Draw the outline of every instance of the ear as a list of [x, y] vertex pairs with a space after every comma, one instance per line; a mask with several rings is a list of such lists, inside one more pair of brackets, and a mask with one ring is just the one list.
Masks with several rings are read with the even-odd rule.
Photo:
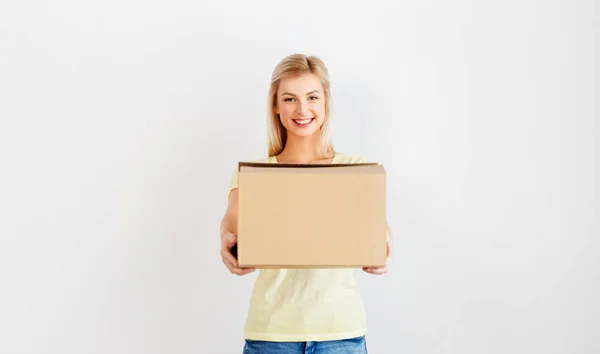
[[273, 108], [273, 109], [275, 113], [276, 114], [280, 114], [278, 107], [275, 105]]

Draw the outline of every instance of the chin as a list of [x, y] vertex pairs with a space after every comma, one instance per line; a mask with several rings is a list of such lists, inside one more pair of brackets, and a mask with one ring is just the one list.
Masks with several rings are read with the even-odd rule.
[[294, 130], [290, 131], [287, 131], [293, 135], [300, 137], [308, 137], [314, 135], [317, 131], [318, 130], [305, 131], [301, 131]]

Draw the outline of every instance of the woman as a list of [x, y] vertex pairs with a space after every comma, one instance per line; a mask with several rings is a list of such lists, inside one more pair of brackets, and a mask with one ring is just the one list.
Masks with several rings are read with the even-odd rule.
[[[366, 318], [363, 304], [355, 283], [352, 269], [268, 269], [260, 271], [254, 286], [244, 333], [245, 339], [244, 353], [270, 354], [275, 353], [367, 353], [365, 336], [366, 330]], [[337, 153], [333, 149], [329, 133], [330, 121], [331, 94], [327, 68], [319, 58], [300, 55], [292, 55], [283, 59], [274, 70], [269, 93], [269, 119], [270, 140], [268, 157], [265, 161], [271, 163], [296, 163], [329, 164], [367, 162], [364, 158]], [[227, 209], [221, 225], [221, 253], [223, 261], [231, 273], [239, 275], [249, 274], [256, 269], [240, 269], [230, 249], [236, 244], [238, 197], [236, 172], [232, 178]], [[383, 274], [388, 271], [387, 266], [380, 268], [363, 268], [367, 272], [373, 274]], [[391, 248], [391, 234], [388, 226], [387, 259], [389, 264]]]

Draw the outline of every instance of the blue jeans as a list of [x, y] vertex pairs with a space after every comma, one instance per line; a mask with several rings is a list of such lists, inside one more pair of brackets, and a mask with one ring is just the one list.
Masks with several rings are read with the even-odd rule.
[[249, 340], [245, 340], [245, 345], [243, 350], [243, 354], [367, 354], [366, 338], [363, 336], [355, 338], [338, 340], [315, 342], [276, 342]]

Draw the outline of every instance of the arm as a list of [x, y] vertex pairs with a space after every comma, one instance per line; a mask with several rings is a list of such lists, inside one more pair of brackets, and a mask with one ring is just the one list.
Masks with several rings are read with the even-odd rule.
[[232, 247], [237, 244], [237, 231], [238, 209], [238, 189], [236, 188], [231, 191], [229, 195], [228, 203], [225, 214], [221, 222], [220, 230], [221, 236], [221, 254], [223, 263], [225, 264], [231, 273], [238, 275], [244, 275], [253, 272], [255, 268], [247, 268], [245, 269], [239, 268], [236, 258], [232, 255], [231, 250]]
[[385, 266], [381, 267], [367, 267], [363, 268], [364, 271], [368, 273], [379, 275], [387, 273], [392, 253], [392, 234], [391, 229], [387, 223], [386, 224], [386, 228], [387, 240], [386, 245], [387, 253], [386, 262]]

